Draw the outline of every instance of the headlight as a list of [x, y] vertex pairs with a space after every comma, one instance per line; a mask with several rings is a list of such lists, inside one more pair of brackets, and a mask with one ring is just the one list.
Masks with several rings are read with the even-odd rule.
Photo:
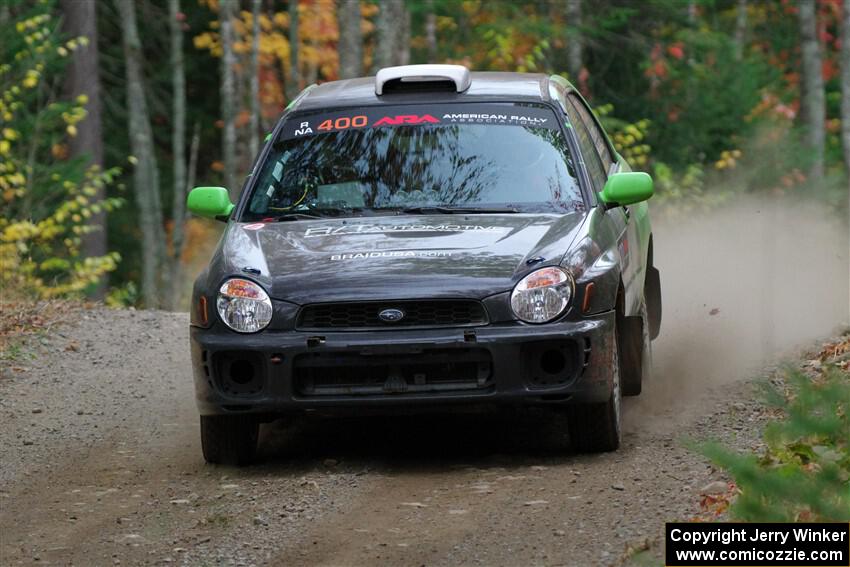
[[268, 325], [272, 317], [272, 304], [266, 292], [257, 284], [248, 280], [235, 278], [227, 281], [221, 286], [217, 300], [217, 309], [221, 319], [229, 327], [237, 332], [250, 333], [260, 331]]
[[573, 290], [573, 281], [571, 276], [564, 270], [558, 267], [547, 267], [535, 271], [525, 277], [516, 285], [511, 295], [511, 306], [514, 313], [520, 320], [530, 323], [543, 323], [553, 320], [564, 312], [569, 304]]

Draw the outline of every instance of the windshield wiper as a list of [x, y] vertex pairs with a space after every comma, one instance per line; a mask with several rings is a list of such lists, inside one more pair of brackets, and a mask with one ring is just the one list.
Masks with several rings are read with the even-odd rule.
[[457, 207], [435, 206], [420, 206], [400, 209], [400, 212], [406, 214], [491, 214], [520, 213], [518, 209], [511, 207]]
[[276, 222], [288, 221], [301, 220], [310, 220], [322, 218], [320, 215], [301, 213], [288, 213], [283, 215], [276, 218]]

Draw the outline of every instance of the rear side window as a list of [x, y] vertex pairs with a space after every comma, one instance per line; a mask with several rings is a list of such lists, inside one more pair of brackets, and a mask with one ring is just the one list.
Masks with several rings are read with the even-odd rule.
[[601, 191], [607, 179], [606, 171], [596, 150], [592, 137], [585, 124], [574, 107], [569, 104], [566, 109], [570, 121], [575, 131], [584, 161], [586, 167], [592, 183], [594, 191]]
[[587, 128], [597, 152], [602, 162], [602, 166], [607, 174], [614, 162], [603, 132], [585, 104], [577, 97], [571, 93], [568, 98], [570, 103], [577, 111]]

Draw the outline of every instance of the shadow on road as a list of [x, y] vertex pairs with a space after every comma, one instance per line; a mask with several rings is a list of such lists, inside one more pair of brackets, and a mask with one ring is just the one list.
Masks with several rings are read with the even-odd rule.
[[262, 426], [258, 464], [261, 468], [285, 466], [288, 471], [313, 470], [330, 458], [347, 469], [389, 470], [412, 469], [420, 471], [472, 466], [486, 467], [523, 465], [544, 461], [549, 464], [588, 458], [574, 453], [570, 447], [567, 423], [563, 412], [541, 409], [525, 409], [478, 414], [432, 414], [405, 416], [353, 417], [339, 419], [305, 418], [292, 423], [276, 422]]

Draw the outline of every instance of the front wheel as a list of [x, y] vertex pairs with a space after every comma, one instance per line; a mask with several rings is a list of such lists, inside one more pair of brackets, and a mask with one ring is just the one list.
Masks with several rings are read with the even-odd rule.
[[259, 422], [251, 416], [231, 416], [201, 416], [200, 421], [202, 450], [204, 458], [209, 464], [247, 465], [253, 461], [257, 450], [259, 430]]
[[621, 441], [620, 407], [621, 401], [621, 394], [618, 350], [616, 341], [612, 341], [612, 377], [613, 385], [611, 395], [607, 401], [600, 403], [580, 404], [569, 408], [568, 419], [569, 436], [572, 447], [577, 451], [590, 453], [609, 452], [618, 449]]

